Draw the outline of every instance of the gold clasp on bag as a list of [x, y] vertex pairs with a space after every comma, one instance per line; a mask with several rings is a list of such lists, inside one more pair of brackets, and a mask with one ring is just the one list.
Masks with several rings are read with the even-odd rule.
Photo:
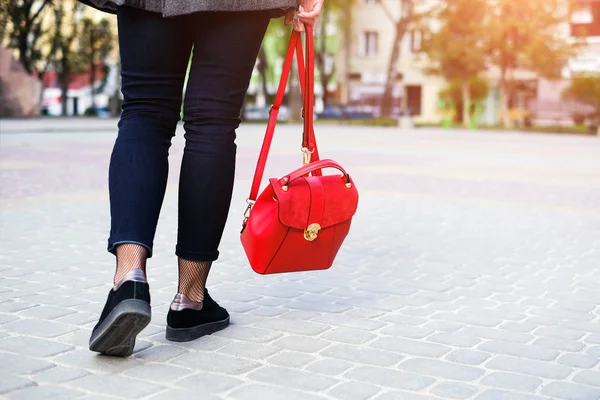
[[301, 150], [303, 154], [303, 165], [306, 165], [310, 163], [311, 161], [312, 155], [314, 151], [315, 150], [309, 150], [308, 148], [304, 147]]
[[255, 202], [255, 201], [248, 199], [246, 201], [248, 205], [243, 215], [244, 219], [243, 220], [243, 225], [245, 226], [249, 218], [251, 210]]
[[321, 229], [321, 226], [317, 223], [312, 223], [314, 224], [310, 224], [304, 232], [304, 238], [308, 241], [312, 242], [313, 241], [317, 238], [318, 234], [318, 233]]

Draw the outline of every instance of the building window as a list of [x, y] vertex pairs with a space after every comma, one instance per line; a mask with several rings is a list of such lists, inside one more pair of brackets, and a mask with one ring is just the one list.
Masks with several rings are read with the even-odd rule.
[[412, 30], [410, 36], [410, 44], [411, 52], [416, 53], [421, 51], [422, 47], [423, 36], [423, 32], [419, 30]]
[[375, 56], [378, 54], [378, 32], [372, 31], [366, 31], [361, 34], [360, 39], [360, 55], [368, 57]]

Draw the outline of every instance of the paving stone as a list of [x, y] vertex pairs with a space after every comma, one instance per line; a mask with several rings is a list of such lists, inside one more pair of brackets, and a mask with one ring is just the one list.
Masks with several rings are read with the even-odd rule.
[[574, 382], [580, 383], [592, 386], [600, 387], [600, 371], [596, 370], [586, 370], [577, 373], [573, 378]]
[[47, 321], [31, 319], [21, 319], [2, 325], [3, 329], [13, 333], [29, 335], [42, 338], [53, 338], [76, 330], [76, 327], [51, 321]]
[[229, 328], [219, 332], [216, 335], [239, 340], [245, 340], [260, 343], [267, 343], [281, 336], [281, 333], [275, 331], [250, 327], [231, 325]]
[[260, 366], [258, 362], [246, 359], [208, 352], [196, 352], [194, 353], [188, 353], [171, 360], [170, 363], [176, 365], [186, 368], [199, 369], [211, 372], [220, 373], [230, 375], [237, 375], [245, 373], [254, 369]]
[[343, 400], [366, 400], [372, 397], [377, 394], [381, 389], [377, 386], [360, 382], [351, 382], [342, 383], [329, 391], [329, 394], [336, 399]]
[[14, 353], [27, 355], [42, 358], [54, 356], [74, 349], [75, 347], [47, 340], [20, 336], [14, 336], [0, 340], [0, 349]]
[[537, 336], [545, 337], [546, 336], [556, 337], [568, 339], [577, 340], [581, 339], [584, 333], [580, 331], [558, 326], [551, 327], [541, 327], [533, 332]]
[[460, 333], [453, 334], [442, 332], [431, 335], [427, 339], [428, 341], [458, 347], [472, 348], [481, 342], [481, 339], [460, 335]]
[[280, 349], [274, 346], [252, 343], [235, 342], [237, 343], [232, 343], [221, 348], [217, 351], [220, 353], [226, 354], [238, 357], [252, 358], [259, 359], [263, 359], [280, 351]]
[[323, 350], [320, 354], [326, 357], [330, 357], [349, 361], [361, 364], [384, 366], [391, 366], [400, 362], [404, 357], [404, 356], [376, 349], [360, 346], [354, 346], [341, 344], [329, 347]]
[[21, 378], [7, 372], [0, 373], [0, 395], [4, 394], [31, 386], [35, 386], [36, 385], [35, 381], [29, 379]]
[[558, 380], [564, 379], [572, 373], [572, 369], [568, 367], [556, 364], [521, 358], [502, 356], [497, 356], [486, 363], [485, 367], [491, 369], [516, 373], [519, 373], [536, 377]]
[[560, 337], [555, 337], [547, 336], [537, 340], [532, 343], [534, 345], [556, 350], [563, 351], [574, 352], [578, 352], [584, 348], [584, 344], [578, 341], [573, 340]]
[[86, 349], [78, 349], [56, 356], [53, 360], [60, 364], [97, 373], [111, 373], [118, 374], [141, 364], [141, 361], [133, 357], [123, 358], [109, 357], [101, 356]]
[[235, 390], [227, 395], [229, 399], [240, 400], [255, 400], [260, 398], [262, 400], [279, 400], [283, 399], [290, 400], [324, 400], [327, 398], [320, 395], [297, 391], [292, 389], [260, 384], [250, 384]]
[[496, 389], [491, 389], [485, 391], [476, 397], [475, 396], [475, 400], [547, 400], [547, 398], [539, 396], [519, 393], [511, 391], [507, 391]]
[[[183, 389], [167, 389], [160, 392], [155, 395], [150, 397], [149, 399], [154, 400], [160, 400], [164, 399], [175, 400], [188, 400], [199, 395], [195, 391]], [[202, 392], [202, 400], [222, 400], [219, 397], [207, 394]], [[84, 400], [88, 400], [86, 397]]]
[[292, 388], [307, 391], [320, 392], [328, 389], [337, 384], [338, 380], [333, 378], [308, 372], [285, 368], [272, 366], [266, 366], [250, 373], [247, 377], [252, 380], [273, 385], [283, 385]]
[[49, 306], [41, 305], [41, 306], [30, 308], [20, 312], [20, 316], [24, 317], [41, 319], [46, 320], [52, 320], [71, 314], [77, 313], [77, 311], [72, 309], [61, 307]]
[[[310, 336], [314, 336], [324, 332], [330, 329], [330, 327], [326, 325], [309, 322], [304, 322], [300, 324], [293, 320], [277, 319], [271, 319], [258, 322], [256, 326], [267, 330], [273, 335], [273, 330], [294, 334]], [[222, 332], [228, 331], [226, 330]]]
[[68, 382], [88, 375], [89, 373], [85, 371], [79, 369], [67, 367], [60, 366], [56, 366], [56, 367], [49, 369], [43, 371], [34, 375], [33, 379], [37, 382], [55, 384], [59, 384]]
[[486, 361], [486, 360], [490, 358], [490, 354], [475, 350], [463, 349], [459, 349], [453, 351], [445, 357], [447, 360], [463, 364], [475, 365], [479, 365]]
[[243, 381], [237, 378], [222, 375], [202, 373], [199, 373], [180, 380], [176, 384], [180, 387], [191, 390], [195, 393], [210, 394], [218, 394], [229, 391], [243, 385]]
[[123, 373], [124, 376], [146, 381], [162, 384], [169, 384], [185, 376], [193, 374], [196, 371], [176, 366], [159, 364], [145, 364], [129, 369]]
[[503, 372], [493, 372], [482, 379], [481, 384], [494, 387], [525, 392], [534, 392], [543, 382], [541, 379], [515, 374]]
[[374, 400], [439, 400], [439, 397], [435, 397], [430, 394], [425, 395], [423, 394], [417, 394], [413, 392], [394, 390], [390, 390], [375, 397]]
[[593, 357], [599, 358], [600, 360], [600, 346], [592, 346], [587, 348], [586, 353], [587, 354]]
[[183, 348], [170, 345], [155, 345], [134, 355], [136, 359], [137, 358], [145, 361], [158, 362], [166, 362], [176, 357], [188, 352], [189, 351]]
[[455, 382], [445, 382], [437, 385], [430, 389], [432, 393], [443, 398], [456, 399], [466, 399], [471, 398], [477, 393], [478, 389], [474, 386], [463, 383]]
[[359, 345], [371, 341], [378, 336], [370, 332], [347, 328], [333, 328], [320, 336], [320, 337], [329, 341], [351, 344]]
[[78, 399], [86, 395], [85, 393], [71, 389], [49, 385], [44, 385], [42, 386], [31, 386], [11, 393], [7, 396], [11, 400], [33, 400], [52, 399], [61, 400]]
[[19, 317], [15, 315], [0, 313], [0, 325], [20, 319], [19, 318]]
[[522, 333], [518, 333], [510, 331], [511, 330], [484, 327], [467, 327], [457, 332], [457, 335], [461, 335], [478, 338], [498, 340], [506, 342], [525, 343], [531, 342], [534, 338], [534, 336]]
[[325, 347], [329, 346], [330, 342], [321, 339], [309, 337], [293, 336], [289, 336], [280, 339], [272, 343], [272, 346], [288, 350], [301, 352], [306, 353], [314, 353], [319, 351]]
[[51, 368], [55, 366], [53, 363], [43, 360], [20, 355], [3, 352], [0, 351], [0, 358], [2, 361], [0, 364], [0, 376], [4, 374], [17, 374], [28, 375]]
[[320, 374], [336, 376], [339, 375], [353, 367], [353, 364], [344, 361], [333, 359], [322, 359], [310, 364], [311, 365], [306, 366], [306, 370]]
[[450, 352], [452, 349], [448, 346], [414, 340], [397, 338], [391, 338], [385, 337], [380, 339], [379, 339], [370, 344], [373, 347], [380, 349], [392, 351], [416, 356], [435, 357], [440, 357]]
[[164, 389], [165, 387], [153, 383], [135, 380], [113, 375], [88, 375], [88, 376], [72, 381], [68, 385], [71, 387], [112, 396], [129, 398], [133, 399], [148, 396]]
[[417, 391], [422, 390], [430, 386], [435, 382], [434, 378], [418, 375], [396, 370], [374, 367], [363, 366], [350, 371], [344, 375], [347, 377], [359, 381], [388, 387], [398, 389]]
[[545, 348], [528, 345], [497, 341], [487, 341], [478, 346], [478, 350], [486, 351], [490, 353], [503, 354], [538, 360], [549, 361], [555, 360], [560, 355], [559, 351], [546, 349]]
[[568, 353], [563, 355], [557, 360], [560, 364], [568, 366], [577, 368], [590, 369], [594, 367], [600, 363], [600, 358], [590, 356], [583, 354], [576, 354]]
[[554, 399], [575, 400], [587, 400], [600, 398], [600, 388], [587, 386], [565, 382], [551, 382], [542, 389], [541, 393]]
[[316, 357], [308, 354], [290, 351], [282, 351], [282, 352], [273, 356], [268, 358], [267, 362], [271, 364], [283, 367], [296, 368], [300, 368], [314, 361]]
[[465, 325], [461, 323], [454, 322], [448, 321], [434, 320], [426, 323], [423, 327], [430, 329], [438, 331], [447, 332], [455, 332], [464, 327]]
[[362, 330], [373, 331], [383, 327], [386, 324], [379, 321], [369, 319], [353, 317], [348, 315], [332, 315], [322, 314], [313, 318], [312, 321], [331, 325]]
[[403, 338], [420, 339], [427, 337], [434, 333], [434, 330], [426, 328], [420, 327], [401, 325], [390, 325], [380, 330], [379, 333], [386, 335], [394, 336]]
[[473, 381], [481, 377], [485, 371], [479, 368], [447, 362], [445, 361], [420, 358], [414, 358], [405, 361], [398, 365], [398, 368], [411, 372], [420, 374], [433, 376], [441, 378], [459, 381]]

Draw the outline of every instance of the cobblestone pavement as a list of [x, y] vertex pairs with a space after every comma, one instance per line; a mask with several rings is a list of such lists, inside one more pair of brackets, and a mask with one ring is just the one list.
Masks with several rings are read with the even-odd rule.
[[[176, 228], [176, 181], [183, 140], [179, 133], [171, 152], [171, 177], [156, 240], [155, 256], [148, 264], [153, 301], [153, 321], [138, 340], [136, 352], [128, 359], [105, 358], [87, 351], [87, 342], [111, 285], [114, 261], [105, 249], [108, 226], [106, 170], [114, 137], [114, 121], [1, 121], [0, 180], [0, 396], [9, 399], [264, 399], [358, 399], [600, 400], [600, 139], [592, 137], [428, 130], [404, 131], [396, 129], [322, 125], [318, 129], [322, 155], [339, 160], [353, 175], [363, 197], [350, 234], [333, 269], [323, 272], [263, 277], [251, 272], [237, 238], [263, 127], [255, 124], [239, 129], [236, 194], [222, 246], [222, 257], [214, 267], [209, 284], [214, 295], [232, 313], [232, 325], [224, 331], [188, 344], [172, 344], [164, 339], [165, 315], [176, 288], [177, 270], [173, 253]], [[266, 176], [283, 174], [298, 165], [300, 127], [287, 125], [279, 128]]]

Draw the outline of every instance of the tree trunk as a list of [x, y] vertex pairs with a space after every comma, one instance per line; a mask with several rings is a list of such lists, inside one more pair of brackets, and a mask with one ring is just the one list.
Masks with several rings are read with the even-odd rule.
[[288, 101], [289, 113], [289, 122], [297, 122], [301, 120], [302, 98], [300, 87], [300, 83], [298, 73], [297, 64], [293, 63], [289, 82], [290, 86]]
[[386, 117], [390, 117], [392, 112], [393, 90], [396, 79], [397, 71], [397, 67], [400, 57], [402, 40], [406, 31], [406, 21], [402, 19], [397, 22], [395, 29], [395, 36], [391, 53], [387, 69], [385, 87], [382, 102], [381, 116]]
[[507, 85], [505, 79], [501, 79], [499, 83], [500, 94], [501, 100], [501, 105], [502, 125], [508, 128], [512, 127], [512, 122], [509, 113], [509, 93]]
[[470, 87], [469, 82], [465, 80], [462, 83], [462, 99], [463, 103], [462, 118], [463, 124], [466, 128], [470, 126], [471, 110]]
[[267, 103], [270, 102], [268, 90], [267, 79], [268, 60], [263, 46], [261, 46], [258, 56], [259, 61], [258, 70], [261, 78], [261, 82], [263, 94]]
[[94, 86], [96, 79], [96, 75], [95, 60], [96, 56], [95, 51], [95, 38], [93, 30], [90, 33], [90, 88], [91, 104], [90, 106], [92, 115], [96, 115], [95, 96], [95, 90]]

